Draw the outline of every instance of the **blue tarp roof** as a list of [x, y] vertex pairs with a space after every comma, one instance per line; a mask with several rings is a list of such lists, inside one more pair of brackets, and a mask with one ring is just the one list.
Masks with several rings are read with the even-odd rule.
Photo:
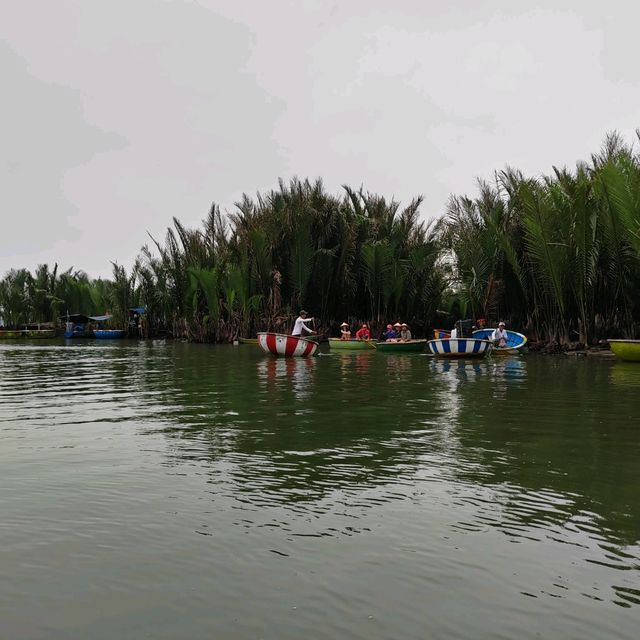
[[99, 322], [103, 322], [109, 320], [114, 316], [110, 315], [103, 315], [101, 316], [90, 316], [89, 318], [94, 321]]
[[142, 307], [131, 308], [129, 309], [130, 311], [135, 313], [142, 314], [146, 313], [146, 307], [142, 306]]

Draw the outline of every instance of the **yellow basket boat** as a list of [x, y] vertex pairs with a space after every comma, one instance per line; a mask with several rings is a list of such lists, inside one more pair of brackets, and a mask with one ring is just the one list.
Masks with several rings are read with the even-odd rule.
[[623, 360], [628, 361], [640, 362], [640, 340], [607, 339], [608, 344], [609, 342], [610, 347], [614, 354]]

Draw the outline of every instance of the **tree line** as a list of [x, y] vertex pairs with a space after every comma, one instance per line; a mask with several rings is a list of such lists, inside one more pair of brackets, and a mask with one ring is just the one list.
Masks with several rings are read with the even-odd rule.
[[142, 249], [130, 271], [114, 262], [112, 278], [91, 280], [84, 272], [39, 266], [33, 274], [26, 270], [11, 270], [0, 282], [0, 317], [6, 326], [29, 322], [52, 322], [67, 312], [91, 314], [111, 312], [118, 327], [126, 324], [129, 307], [145, 306], [151, 332], [198, 341], [226, 341], [262, 330], [286, 331], [302, 306], [318, 319], [323, 328], [337, 330], [338, 323], [369, 321], [377, 332], [389, 320], [407, 320], [418, 334], [465, 317], [485, 317], [490, 324], [500, 319], [538, 340], [558, 344], [593, 343], [602, 338], [635, 335], [640, 315], [637, 293], [640, 282], [640, 155], [616, 133], [608, 135], [600, 151], [573, 169], [555, 167], [551, 175], [534, 179], [511, 167], [495, 173], [491, 182], [479, 181], [477, 196], [451, 196], [442, 217], [428, 223], [420, 219], [420, 196], [404, 207], [394, 200], [346, 186], [338, 196], [327, 192], [321, 181], [292, 180], [267, 193], [243, 197], [232, 212], [223, 215], [215, 203], [200, 228], [188, 229], [176, 218], [163, 239], [154, 239]]

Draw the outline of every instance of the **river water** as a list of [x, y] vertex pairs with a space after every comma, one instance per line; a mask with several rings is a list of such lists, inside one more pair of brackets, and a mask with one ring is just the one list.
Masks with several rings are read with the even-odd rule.
[[233, 347], [156, 342], [101, 342], [0, 344], [0, 638], [76, 639], [298, 639], [637, 638], [640, 625], [640, 365], [562, 357], [495, 358], [477, 362], [443, 362], [418, 354], [326, 353], [309, 360], [277, 360], [250, 346]]

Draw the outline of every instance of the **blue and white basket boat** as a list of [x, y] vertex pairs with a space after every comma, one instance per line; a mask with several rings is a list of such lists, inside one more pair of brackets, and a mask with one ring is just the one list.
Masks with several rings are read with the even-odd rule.
[[[493, 354], [505, 354], [509, 355], [516, 354], [527, 342], [527, 337], [520, 333], [506, 329], [506, 346], [502, 347], [493, 346]], [[473, 331], [473, 336], [476, 338], [490, 340], [494, 330], [492, 329], [482, 329]]]
[[446, 338], [442, 339], [436, 339], [428, 341], [427, 346], [428, 352], [437, 357], [460, 357], [469, 358], [482, 357], [488, 354], [491, 350], [492, 344], [489, 340], [474, 338]]

